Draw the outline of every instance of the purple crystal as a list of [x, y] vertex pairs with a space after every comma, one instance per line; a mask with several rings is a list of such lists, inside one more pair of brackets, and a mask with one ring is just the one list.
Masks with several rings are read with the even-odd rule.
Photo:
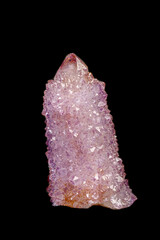
[[119, 209], [128, 207], [137, 199], [129, 187], [128, 182], [125, 177], [124, 167], [118, 153], [118, 146], [114, 126], [111, 115], [106, 102], [107, 96], [105, 89], [105, 84], [94, 78], [82, 60], [72, 53], [67, 56], [53, 79], [48, 81], [44, 95], [43, 114], [46, 119], [46, 133], [48, 149], [46, 154], [48, 159], [50, 175], [49, 176], [49, 183], [48, 192], [54, 207], [60, 205], [78, 208], [87, 208], [93, 205], [99, 205], [114, 209]]

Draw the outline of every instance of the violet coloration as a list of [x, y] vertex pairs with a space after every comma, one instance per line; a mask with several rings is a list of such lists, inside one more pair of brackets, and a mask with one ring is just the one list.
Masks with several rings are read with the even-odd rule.
[[44, 95], [43, 111], [42, 112], [46, 120], [47, 156], [49, 168], [49, 185], [47, 190], [53, 206], [66, 206], [74, 208], [88, 208], [94, 205], [99, 205], [113, 209], [120, 209], [128, 207], [137, 199], [129, 187], [122, 161], [118, 153], [118, 145], [112, 117], [108, 108], [107, 101], [107, 94], [105, 91], [105, 83], [95, 79], [88, 69], [85, 63], [73, 53], [67, 55], [54, 78], [48, 81]]

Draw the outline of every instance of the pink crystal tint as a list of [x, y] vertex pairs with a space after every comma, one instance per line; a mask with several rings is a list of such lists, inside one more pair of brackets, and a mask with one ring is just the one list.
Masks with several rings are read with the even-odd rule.
[[44, 94], [43, 113], [46, 119], [47, 155], [49, 167], [49, 181], [48, 192], [53, 206], [57, 206], [61, 205], [76, 208], [88, 208], [94, 205], [99, 205], [113, 209], [119, 209], [129, 207], [137, 198], [132, 192], [125, 177], [124, 167], [118, 153], [118, 147], [117, 140], [111, 115], [107, 105], [107, 94], [105, 91], [105, 83], [94, 78], [83, 61], [74, 54], [68, 54], [53, 79], [48, 81]]

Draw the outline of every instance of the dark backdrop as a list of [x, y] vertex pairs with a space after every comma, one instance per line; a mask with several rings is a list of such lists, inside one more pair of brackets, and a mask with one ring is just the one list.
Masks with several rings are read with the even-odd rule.
[[[149, 54], [146, 50], [145, 34], [143, 29], [140, 27], [135, 28], [134, 23], [130, 23], [122, 26], [115, 24], [115, 28], [111, 29], [100, 28], [83, 31], [83, 29], [78, 29], [76, 33], [69, 29], [62, 31], [57, 31], [57, 29], [44, 27], [32, 30], [25, 52], [27, 57], [29, 54], [28, 62], [25, 66], [27, 71], [28, 65], [31, 70], [30, 79], [25, 85], [30, 89], [27, 97], [30, 108], [28, 110], [31, 126], [30, 138], [27, 149], [30, 154], [27, 161], [27, 166], [29, 167], [27, 196], [29, 199], [27, 210], [33, 223], [38, 221], [41, 225], [45, 224], [54, 231], [61, 226], [63, 227], [58, 234], [63, 234], [63, 228], [67, 235], [72, 233], [73, 228], [78, 229], [76, 237], [80, 234], [85, 235], [85, 228], [94, 235], [94, 233], [118, 235], [122, 237], [125, 233], [126, 229], [130, 229], [131, 233], [137, 235], [142, 227], [142, 222], [146, 223], [149, 220], [147, 208], [147, 189], [149, 185], [149, 181], [144, 166], [148, 165], [144, 156], [147, 146], [144, 137], [145, 127], [144, 116], [146, 112], [145, 104], [146, 100], [143, 95], [145, 91], [143, 86], [148, 84], [146, 80], [148, 75], [149, 70], [146, 64]], [[43, 101], [43, 95], [47, 81], [53, 77], [67, 54], [72, 52], [81, 58], [88, 66], [90, 72], [99, 80], [106, 82], [106, 90], [108, 94], [108, 105], [112, 115], [115, 126], [119, 147], [119, 154], [123, 161], [126, 173], [126, 177], [129, 181], [129, 185], [138, 199], [131, 207], [120, 210], [112, 210], [98, 206], [94, 206], [88, 209], [74, 209], [66, 207], [53, 207], [46, 191], [48, 184], [48, 176], [49, 172], [46, 155], [45, 157], [46, 148], [45, 127], [44, 118], [41, 114]]]
[[[159, 221], [158, 207], [159, 203], [159, 189], [156, 185], [160, 179], [155, 180], [155, 176], [159, 179], [159, 169], [158, 165], [159, 159], [159, 153], [155, 155], [155, 149], [159, 151], [158, 130], [159, 125], [156, 121], [160, 106], [154, 107], [159, 101], [159, 89], [156, 85], [159, 81], [159, 76], [154, 76], [155, 70], [159, 68], [158, 39], [159, 26], [157, 26], [159, 13], [155, 11], [159, 9], [154, 2], [152, 7], [150, 2], [126, 2], [112, 2], [113, 6], [108, 6], [108, 2], [86, 1], [52, 1], [51, 5], [43, 1], [29, 3], [24, 1], [20, 3], [14, 1], [13, 4], [6, 2], [6, 8], [2, 8], [1, 25], [1, 51], [2, 63], [7, 63], [6, 69], [1, 66], [5, 76], [1, 78], [1, 83], [5, 83], [6, 87], [1, 87], [1, 117], [8, 126], [1, 124], [1, 128], [5, 133], [5, 138], [1, 137], [7, 150], [1, 147], [1, 162], [6, 163], [6, 168], [1, 167], [1, 172], [5, 174], [3, 178], [8, 196], [1, 189], [1, 198], [8, 200], [6, 209], [1, 203], [1, 213], [4, 212], [6, 223], [5, 233], [13, 234], [10, 225], [15, 232], [20, 234], [22, 240], [28, 234], [29, 238], [61, 239], [96, 238], [100, 239], [143, 238], [147, 234], [148, 238], [154, 239], [156, 225]], [[94, 206], [88, 209], [73, 209], [66, 207], [52, 207], [47, 192], [49, 170], [45, 154], [46, 150], [45, 125], [43, 116], [41, 115], [45, 85], [49, 79], [53, 78], [66, 55], [72, 52], [76, 53], [88, 66], [90, 72], [98, 79], [106, 82], [106, 90], [108, 94], [108, 105], [114, 121], [119, 147], [119, 154], [123, 161], [129, 184], [138, 199], [131, 207], [117, 211], [98, 206]]]

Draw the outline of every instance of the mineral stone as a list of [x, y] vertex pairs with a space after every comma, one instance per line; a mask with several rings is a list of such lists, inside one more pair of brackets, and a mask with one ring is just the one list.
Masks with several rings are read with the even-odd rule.
[[137, 199], [129, 187], [128, 182], [125, 178], [125, 173], [123, 164], [118, 152], [118, 146], [113, 121], [107, 103], [107, 94], [105, 91], [105, 83], [97, 80], [93, 76], [88, 70], [86, 64], [79, 58], [74, 53], [67, 55], [57, 72], [54, 78], [48, 81], [44, 95], [43, 109], [42, 113], [45, 117], [46, 121], [46, 127], [47, 149], [46, 155], [48, 160], [49, 168], [49, 185], [47, 189], [49, 195], [53, 206], [57, 206], [61, 205], [76, 208], [88, 208], [94, 205], [99, 205], [113, 209], [120, 209], [128, 207]]

